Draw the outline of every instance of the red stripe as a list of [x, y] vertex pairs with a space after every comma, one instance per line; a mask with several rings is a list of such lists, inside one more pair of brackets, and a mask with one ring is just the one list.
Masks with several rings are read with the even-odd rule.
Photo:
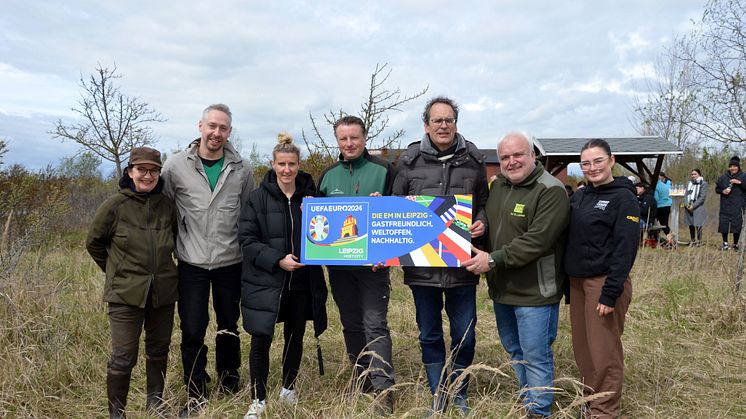
[[385, 264], [387, 266], [401, 266], [400, 263], [399, 258], [394, 258], [386, 261]]
[[447, 236], [442, 233], [438, 237], [438, 239], [459, 261], [463, 262], [471, 258], [471, 254], [466, 252]]

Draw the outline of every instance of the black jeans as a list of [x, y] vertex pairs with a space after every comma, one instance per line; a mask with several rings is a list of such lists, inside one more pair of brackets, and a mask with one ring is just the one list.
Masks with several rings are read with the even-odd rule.
[[[388, 268], [373, 273], [369, 268], [359, 269], [341, 269], [329, 268], [330, 284], [334, 300], [338, 307], [343, 328], [343, 334], [348, 355], [352, 364], [357, 366], [356, 371], [370, 369], [369, 376], [374, 388], [381, 390], [391, 387], [395, 383], [394, 369], [392, 361], [392, 341], [387, 321], [387, 316], [390, 293], [390, 285]], [[360, 355], [368, 351], [374, 352], [376, 356]]]
[[[306, 322], [305, 314], [309, 307], [310, 298], [309, 291], [296, 291], [282, 290], [281, 310], [284, 318], [283, 377], [283, 388], [293, 389], [297, 377], [303, 354], [303, 340]], [[252, 388], [252, 398], [262, 400], [266, 399], [266, 390], [269, 371], [269, 353], [272, 340], [272, 336], [252, 335], [249, 363]]]
[[220, 382], [228, 386], [237, 386], [241, 361], [239, 332], [237, 324], [240, 315], [241, 263], [210, 270], [191, 265], [183, 261], [179, 261], [179, 292], [178, 311], [181, 322], [182, 341], [181, 347], [184, 376], [184, 381], [188, 388], [191, 397], [206, 396], [206, 384], [211, 380], [206, 370], [208, 348], [203, 344], [209, 320], [208, 306], [212, 286], [213, 307], [217, 324], [215, 343], [216, 368]]

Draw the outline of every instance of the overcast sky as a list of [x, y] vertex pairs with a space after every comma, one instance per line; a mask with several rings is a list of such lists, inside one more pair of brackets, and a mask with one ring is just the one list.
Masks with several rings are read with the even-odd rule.
[[79, 76], [92, 72], [98, 63], [119, 68], [122, 91], [148, 102], [168, 120], [153, 125], [159, 150], [168, 151], [183, 147], [198, 136], [197, 124], [203, 108], [218, 101], [232, 107], [234, 132], [241, 137], [245, 151], [255, 142], [262, 153], [269, 153], [279, 131], [288, 131], [300, 141], [301, 130], [310, 130], [309, 113], [320, 116], [330, 109], [356, 113], [368, 90], [369, 78], [377, 63], [387, 63], [393, 71], [387, 85], [411, 94], [429, 85], [428, 94], [390, 115], [392, 128], [407, 130], [402, 146], [422, 136], [421, 111], [428, 97], [447, 94], [460, 104], [459, 131], [482, 148], [493, 148], [501, 133], [519, 128], [537, 136], [624, 136], [636, 134], [631, 119], [631, 100], [643, 77], [653, 76], [653, 62], [675, 35], [689, 31], [692, 20], [700, 19], [705, 0], [545, 1], [322, 1], [177, 1], [129, 1], [107, 2], [88, 0], [3, 0], [3, 12], [0, 16], [0, 136], [10, 141], [5, 164], [20, 163], [35, 170], [74, 154], [79, 146], [69, 141], [63, 143], [48, 134], [57, 118], [70, 121], [80, 93]]

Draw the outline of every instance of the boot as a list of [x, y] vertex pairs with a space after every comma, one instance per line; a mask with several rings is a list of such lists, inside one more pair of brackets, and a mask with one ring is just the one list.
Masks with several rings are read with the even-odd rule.
[[445, 377], [447, 373], [444, 369], [446, 363], [440, 362], [441, 363], [424, 364], [426, 374], [431, 392], [433, 395], [432, 414], [442, 414], [446, 407], [447, 403], [447, 394], [448, 392], [445, 386]]
[[109, 419], [122, 419], [126, 418], [125, 411], [130, 383], [131, 374], [117, 375], [109, 372], [107, 375], [107, 393], [108, 399]]
[[165, 417], [163, 395], [165, 383], [165, 379], [167, 367], [167, 356], [159, 359], [146, 359], [146, 410], [157, 417]]
[[467, 393], [469, 381], [469, 374], [464, 372], [467, 367], [460, 365], [454, 363], [452, 369], [450, 376], [451, 386], [453, 386], [455, 394], [453, 404], [463, 416], [467, 416], [470, 413], [471, 409], [468, 405], [467, 399], [468, 397]]

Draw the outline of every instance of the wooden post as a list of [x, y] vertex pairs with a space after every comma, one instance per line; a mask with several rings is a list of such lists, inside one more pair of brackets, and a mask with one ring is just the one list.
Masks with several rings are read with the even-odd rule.
[[739, 250], [738, 255], [739, 253], [737, 264], [735, 282], [736, 293], [740, 293], [741, 285], [743, 277], [744, 263], [744, 257], [745, 253], [744, 244], [745, 240], [743, 235], [746, 234], [746, 223], [743, 222], [744, 218], [746, 218], [746, 210], [742, 214], [742, 226], [739, 239], [739, 243], [737, 243]]

